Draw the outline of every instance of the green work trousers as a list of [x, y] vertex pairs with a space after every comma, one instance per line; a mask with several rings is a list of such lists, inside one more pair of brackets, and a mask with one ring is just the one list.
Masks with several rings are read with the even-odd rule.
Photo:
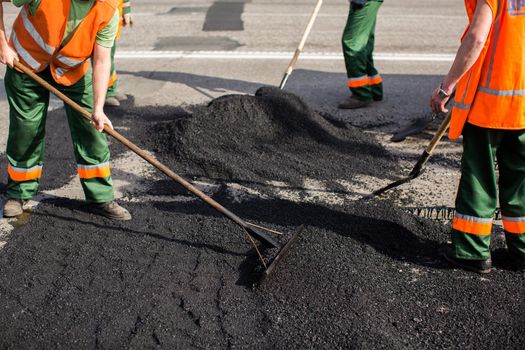
[[[10, 122], [6, 153], [8, 159], [9, 175], [6, 193], [6, 197], [25, 200], [31, 198], [38, 190], [43, 162], [45, 127], [49, 98], [49, 91], [28, 76], [13, 69], [7, 67], [5, 78], [5, 86], [10, 108], [9, 118]], [[113, 191], [111, 178], [109, 172], [109, 161], [110, 155], [106, 135], [97, 131], [81, 114], [69, 106], [65, 105], [66, 112], [74, 148], [75, 155], [83, 189], [87, 202], [101, 203], [113, 200]], [[48, 68], [38, 75], [91, 113], [93, 106], [92, 77], [90, 71], [78, 82], [71, 86], [65, 86], [58, 84], [54, 81]]]
[[115, 58], [117, 39], [116, 41], [116, 38], [113, 46], [111, 50], [111, 62], [110, 81], [109, 86], [107, 92], [107, 97], [112, 97], [116, 96], [118, 86], [116, 69], [115, 64]]
[[[463, 132], [463, 142], [464, 150], [461, 169], [462, 173], [456, 200], [456, 215], [453, 222], [452, 237], [454, 253], [457, 258], [473, 260], [483, 260], [490, 257], [490, 239], [492, 220], [499, 199], [508, 250], [519, 258], [525, 259], [525, 130], [505, 130], [489, 129], [476, 126], [466, 123]], [[496, 174], [495, 165], [497, 159], [499, 174], [499, 182]]]
[[375, 30], [377, 14], [382, 2], [369, 0], [362, 9], [355, 9], [351, 6], [342, 38], [342, 46], [348, 79], [348, 84], [353, 96], [361, 100], [367, 101], [372, 100], [382, 100], [383, 96], [383, 90], [382, 79], [374, 65], [373, 56]]

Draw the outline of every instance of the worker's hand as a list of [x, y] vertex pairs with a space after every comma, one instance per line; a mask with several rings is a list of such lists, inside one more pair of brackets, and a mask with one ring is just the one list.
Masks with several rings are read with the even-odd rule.
[[106, 123], [112, 130], [113, 126], [111, 122], [108, 117], [107, 117], [103, 111], [98, 111], [100, 112], [94, 112], [92, 115], [92, 119], [91, 123], [99, 132], [103, 132], [104, 126]]
[[16, 60], [18, 60], [18, 56], [15, 50], [11, 48], [7, 43], [6, 45], [2, 45], [0, 49], [0, 62], [7, 65], [12, 68], [13, 68], [15, 59]]
[[449, 111], [448, 110], [445, 106], [448, 101], [450, 98], [451, 93], [446, 92], [449, 96], [448, 97], [444, 97], [440, 96], [439, 91], [442, 89], [439, 85], [432, 93], [431, 97], [430, 98], [430, 106], [432, 110], [436, 113], [446, 113]]
[[133, 26], [133, 23], [131, 13], [126, 13], [128, 14], [124, 14], [122, 20], [122, 24], [124, 27], [128, 25], [131, 27]]

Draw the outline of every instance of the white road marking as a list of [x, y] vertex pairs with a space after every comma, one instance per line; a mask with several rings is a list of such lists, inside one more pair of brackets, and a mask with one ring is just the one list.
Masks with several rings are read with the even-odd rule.
[[[207, 13], [198, 8], [188, 7], [181, 7], [178, 9], [182, 12], [177, 13], [177, 11], [171, 12], [133, 12], [131, 16], [136, 17], [163, 16], [165, 15], [170, 16], [176, 16], [178, 20], [187, 18], [192, 19], [198, 15], [203, 16]], [[403, 19], [430, 19], [434, 20], [438, 19], [445, 20], [461, 20], [466, 21], [467, 17], [463, 15], [446, 15], [424, 14], [404, 14], [392, 13], [387, 16], [396, 16]], [[303, 13], [286, 13], [278, 12], [280, 13], [247, 12], [242, 13], [242, 17], [263, 17], [267, 18], [276, 17], [284, 17], [288, 18], [295, 17], [310, 17], [312, 14], [307, 12]], [[320, 18], [347, 18], [349, 14], [345, 13], [325, 14], [321, 13], [317, 15]], [[194, 10], [190, 12], [189, 10]]]
[[[158, 59], [162, 58], [173, 59], [233, 59], [256, 60], [289, 60], [293, 56], [293, 52], [274, 52], [252, 51], [145, 51], [129, 51], [121, 50], [115, 54], [118, 59]], [[404, 61], [451, 62], [454, 58], [455, 54], [419, 53], [377, 53], [373, 55], [375, 60], [390, 61]], [[344, 60], [342, 53], [337, 52], [317, 53], [313, 53], [303, 52], [300, 58], [302, 60]]]

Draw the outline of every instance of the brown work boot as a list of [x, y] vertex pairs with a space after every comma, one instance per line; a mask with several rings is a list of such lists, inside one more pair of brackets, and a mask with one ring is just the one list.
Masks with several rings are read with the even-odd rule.
[[127, 100], [127, 95], [121, 92], [115, 92], [117, 93], [113, 96], [120, 102]]
[[8, 198], [4, 204], [3, 212], [3, 216], [8, 218], [15, 217], [22, 214], [23, 212], [23, 207], [24, 201], [19, 199], [16, 199]]
[[361, 100], [355, 97], [351, 96], [349, 97], [348, 97], [339, 104], [338, 107], [340, 109], [354, 109], [363, 108], [369, 106], [372, 102], [372, 100]]
[[90, 211], [97, 215], [101, 215], [114, 220], [119, 220], [124, 221], [131, 220], [131, 214], [124, 208], [114, 201], [103, 203], [94, 203], [90, 204]]
[[444, 254], [444, 257], [447, 262], [452, 265], [467, 270], [482, 274], [490, 273], [492, 269], [492, 259], [477, 260], [473, 260], [458, 258], [454, 256], [453, 252], [452, 247], [447, 247]]
[[116, 97], [110, 96], [111, 97], [106, 97], [106, 99], [104, 105], [106, 107], [118, 107], [120, 106], [120, 102]]

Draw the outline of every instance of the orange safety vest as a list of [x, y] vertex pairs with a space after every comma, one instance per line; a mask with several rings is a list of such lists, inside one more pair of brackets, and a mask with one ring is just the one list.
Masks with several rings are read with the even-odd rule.
[[[477, 61], [465, 75], [458, 81], [452, 112], [452, 118], [448, 138], [455, 139], [459, 137], [466, 121], [477, 126], [494, 129], [501, 129], [516, 130], [525, 129], [525, 61], [524, 57], [525, 49], [523, 45], [525, 38], [525, 7], [521, 0], [490, 0], [494, 13], [493, 24], [486, 43]], [[477, 0], [465, 0], [465, 4], [470, 23], [476, 7]]]
[[97, 0], [93, 7], [77, 27], [66, 43], [62, 42], [70, 10], [70, 1], [62, 0], [42, 0], [35, 14], [31, 15], [28, 5], [24, 5], [13, 26], [10, 43], [17, 53], [21, 62], [28, 66], [35, 72], [39, 72], [50, 66], [51, 74], [57, 83], [67, 86], [71, 86], [80, 80], [90, 69], [90, 60], [95, 46], [97, 33], [108, 24], [114, 15], [118, 5], [118, 0]]

